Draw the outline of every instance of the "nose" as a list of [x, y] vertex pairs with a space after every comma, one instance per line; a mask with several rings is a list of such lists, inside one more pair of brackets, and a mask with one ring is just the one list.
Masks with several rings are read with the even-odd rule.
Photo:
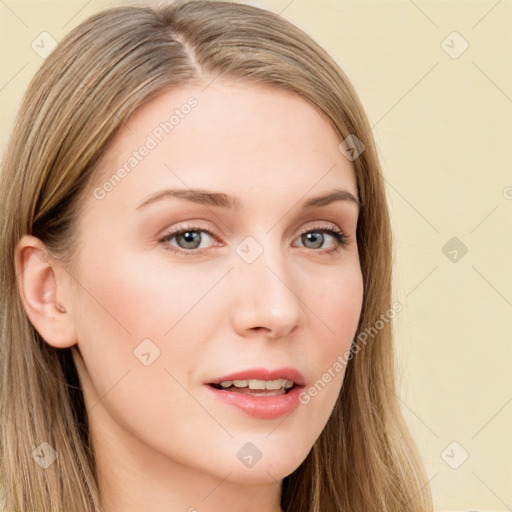
[[232, 308], [232, 323], [235, 330], [242, 336], [250, 336], [253, 332], [264, 333], [265, 337], [276, 339], [286, 336], [305, 321], [305, 305], [301, 296], [298, 281], [293, 274], [290, 264], [281, 250], [265, 248], [256, 260], [250, 263], [237, 256], [235, 267], [231, 273], [233, 295]]

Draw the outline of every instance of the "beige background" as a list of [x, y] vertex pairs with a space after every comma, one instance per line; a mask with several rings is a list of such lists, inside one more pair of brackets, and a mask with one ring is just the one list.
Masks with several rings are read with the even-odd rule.
[[[420, 447], [432, 485], [437, 510], [512, 510], [512, 171], [512, 33], [510, 29], [511, 1], [344, 1], [264, 0], [250, 3], [273, 10], [304, 29], [331, 53], [353, 82], [367, 110], [380, 151], [387, 184], [395, 236], [396, 269], [395, 296], [405, 307], [395, 320], [401, 393], [404, 415]], [[23, 91], [43, 59], [30, 46], [44, 30], [57, 40], [92, 12], [117, 3], [97, 0], [47, 1], [2, 0], [0, 6], [1, 75], [0, 80], [1, 127], [0, 140], [2, 153]], [[442, 247], [455, 236], [460, 246]], [[453, 470], [467, 453], [469, 458]], [[467, 43], [469, 48], [454, 59]], [[469, 250], [462, 256], [461, 243]]]

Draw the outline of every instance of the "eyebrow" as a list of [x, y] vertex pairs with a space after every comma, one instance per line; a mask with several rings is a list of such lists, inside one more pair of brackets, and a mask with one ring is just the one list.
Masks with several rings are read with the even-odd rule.
[[[135, 209], [138, 210], [150, 204], [165, 198], [176, 198], [200, 204], [217, 207], [239, 210], [241, 209], [242, 204], [239, 198], [228, 194], [201, 189], [168, 189], [152, 194], [142, 203]], [[347, 201], [357, 205], [360, 209], [361, 204], [358, 198], [349, 191], [340, 189], [335, 189], [330, 192], [315, 196], [308, 199], [301, 205], [303, 209], [325, 206], [337, 201]]]

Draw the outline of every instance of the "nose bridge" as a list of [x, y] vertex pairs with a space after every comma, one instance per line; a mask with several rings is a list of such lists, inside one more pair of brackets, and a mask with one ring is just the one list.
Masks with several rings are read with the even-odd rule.
[[266, 236], [257, 241], [254, 237], [248, 237], [236, 248], [237, 256], [234, 272], [236, 283], [237, 293], [235, 321], [238, 329], [245, 329], [264, 328], [269, 330], [274, 337], [285, 335], [304, 319], [303, 305], [297, 291], [292, 267], [287, 260], [287, 256], [278, 242], [270, 236]]

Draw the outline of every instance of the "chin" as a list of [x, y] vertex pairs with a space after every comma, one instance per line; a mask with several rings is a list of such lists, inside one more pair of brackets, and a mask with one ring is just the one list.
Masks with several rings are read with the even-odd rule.
[[226, 480], [234, 483], [246, 485], [259, 485], [272, 484], [282, 480], [294, 471], [302, 461], [300, 461], [298, 465], [291, 465], [289, 464], [276, 466], [271, 464], [263, 465], [259, 466], [258, 464], [252, 468], [235, 468]]
[[[299, 454], [297, 448], [292, 451], [276, 450], [268, 446], [267, 450], [263, 449], [257, 461], [255, 456], [252, 461], [242, 452], [237, 458], [235, 464], [225, 461], [225, 471], [222, 476], [223, 477], [230, 472], [228, 480], [234, 483], [245, 484], [271, 484], [281, 480], [292, 473], [300, 466], [307, 456], [309, 452], [305, 450], [304, 452]], [[219, 466], [215, 469], [219, 472]]]

